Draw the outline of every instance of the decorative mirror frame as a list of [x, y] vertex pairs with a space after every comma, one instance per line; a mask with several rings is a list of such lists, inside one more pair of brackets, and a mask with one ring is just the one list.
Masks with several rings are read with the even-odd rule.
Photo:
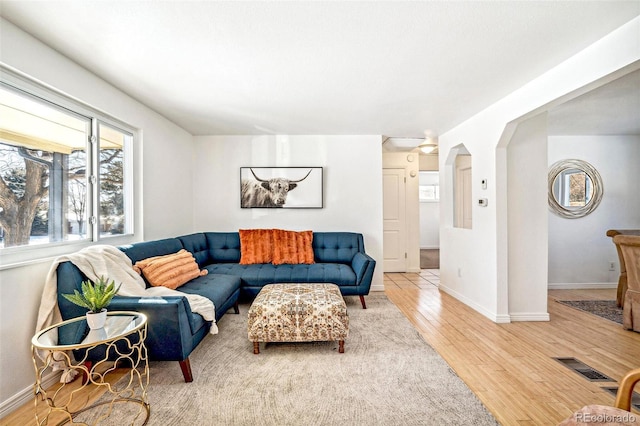
[[[570, 219], [581, 218], [593, 212], [599, 205], [602, 199], [604, 190], [602, 180], [600, 175], [596, 169], [586, 161], [575, 159], [568, 159], [556, 162], [550, 167], [548, 175], [548, 201], [550, 210], [558, 216]], [[559, 174], [570, 169], [577, 169], [586, 173], [591, 180], [593, 190], [591, 199], [585, 206], [572, 208], [567, 208], [558, 203], [553, 194], [553, 188], [555, 180]]]

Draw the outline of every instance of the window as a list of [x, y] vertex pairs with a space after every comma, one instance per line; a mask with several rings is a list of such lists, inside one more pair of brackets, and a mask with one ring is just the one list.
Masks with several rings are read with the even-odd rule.
[[25, 88], [12, 82], [0, 81], [0, 249], [78, 241], [95, 241], [113, 236], [132, 233], [132, 187], [130, 167], [133, 132], [105, 117], [69, 100], [60, 103], [46, 99], [42, 89], [31, 91], [29, 85]]
[[592, 196], [592, 186], [591, 181], [584, 171], [576, 169], [568, 169], [559, 174], [555, 182], [554, 193], [557, 193], [557, 198], [563, 207], [583, 207], [588, 204]]
[[439, 172], [433, 171], [419, 171], [419, 202], [439, 202], [440, 195], [439, 190]]
[[130, 210], [130, 201], [126, 196], [125, 185], [130, 179], [126, 173], [125, 161], [126, 157], [125, 153], [127, 148], [132, 144], [132, 135], [112, 126], [100, 123], [98, 128], [100, 144], [99, 159], [99, 180], [100, 184], [99, 193], [99, 232], [101, 237], [124, 234], [128, 229], [128, 220], [126, 212]]

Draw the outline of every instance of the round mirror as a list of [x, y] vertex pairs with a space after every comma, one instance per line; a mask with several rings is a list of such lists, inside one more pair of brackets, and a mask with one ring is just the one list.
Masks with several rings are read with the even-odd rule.
[[548, 197], [550, 210], [561, 217], [570, 218], [579, 218], [587, 215], [597, 208], [601, 201], [603, 193], [603, 187], [601, 177], [595, 168], [587, 162], [581, 160], [569, 159], [554, 163], [549, 170], [548, 181]]

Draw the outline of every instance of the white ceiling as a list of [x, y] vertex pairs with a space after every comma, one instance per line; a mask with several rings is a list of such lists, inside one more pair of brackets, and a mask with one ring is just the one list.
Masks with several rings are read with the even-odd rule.
[[550, 110], [548, 117], [548, 134], [553, 135], [640, 135], [640, 71], [634, 71], [572, 100], [564, 103]]
[[397, 137], [423, 137], [426, 129], [440, 135], [640, 14], [640, 1], [382, 1], [370, 2], [336, 1], [328, 2], [102, 1], [75, 1], [0, 1], [0, 14], [32, 35], [196, 135], [233, 134], [379, 134]]

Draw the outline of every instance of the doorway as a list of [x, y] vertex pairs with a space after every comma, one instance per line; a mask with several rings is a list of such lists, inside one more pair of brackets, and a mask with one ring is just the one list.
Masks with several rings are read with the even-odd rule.
[[406, 187], [405, 169], [389, 169], [385, 168], [383, 171], [383, 232], [384, 242], [383, 253], [384, 263], [383, 267], [385, 272], [406, 272], [407, 268], [406, 235], [406, 206], [405, 199]]
[[420, 269], [439, 269], [440, 249], [439, 251], [440, 200], [439, 172], [435, 170], [431, 171], [421, 171], [419, 173], [419, 203], [420, 225]]

